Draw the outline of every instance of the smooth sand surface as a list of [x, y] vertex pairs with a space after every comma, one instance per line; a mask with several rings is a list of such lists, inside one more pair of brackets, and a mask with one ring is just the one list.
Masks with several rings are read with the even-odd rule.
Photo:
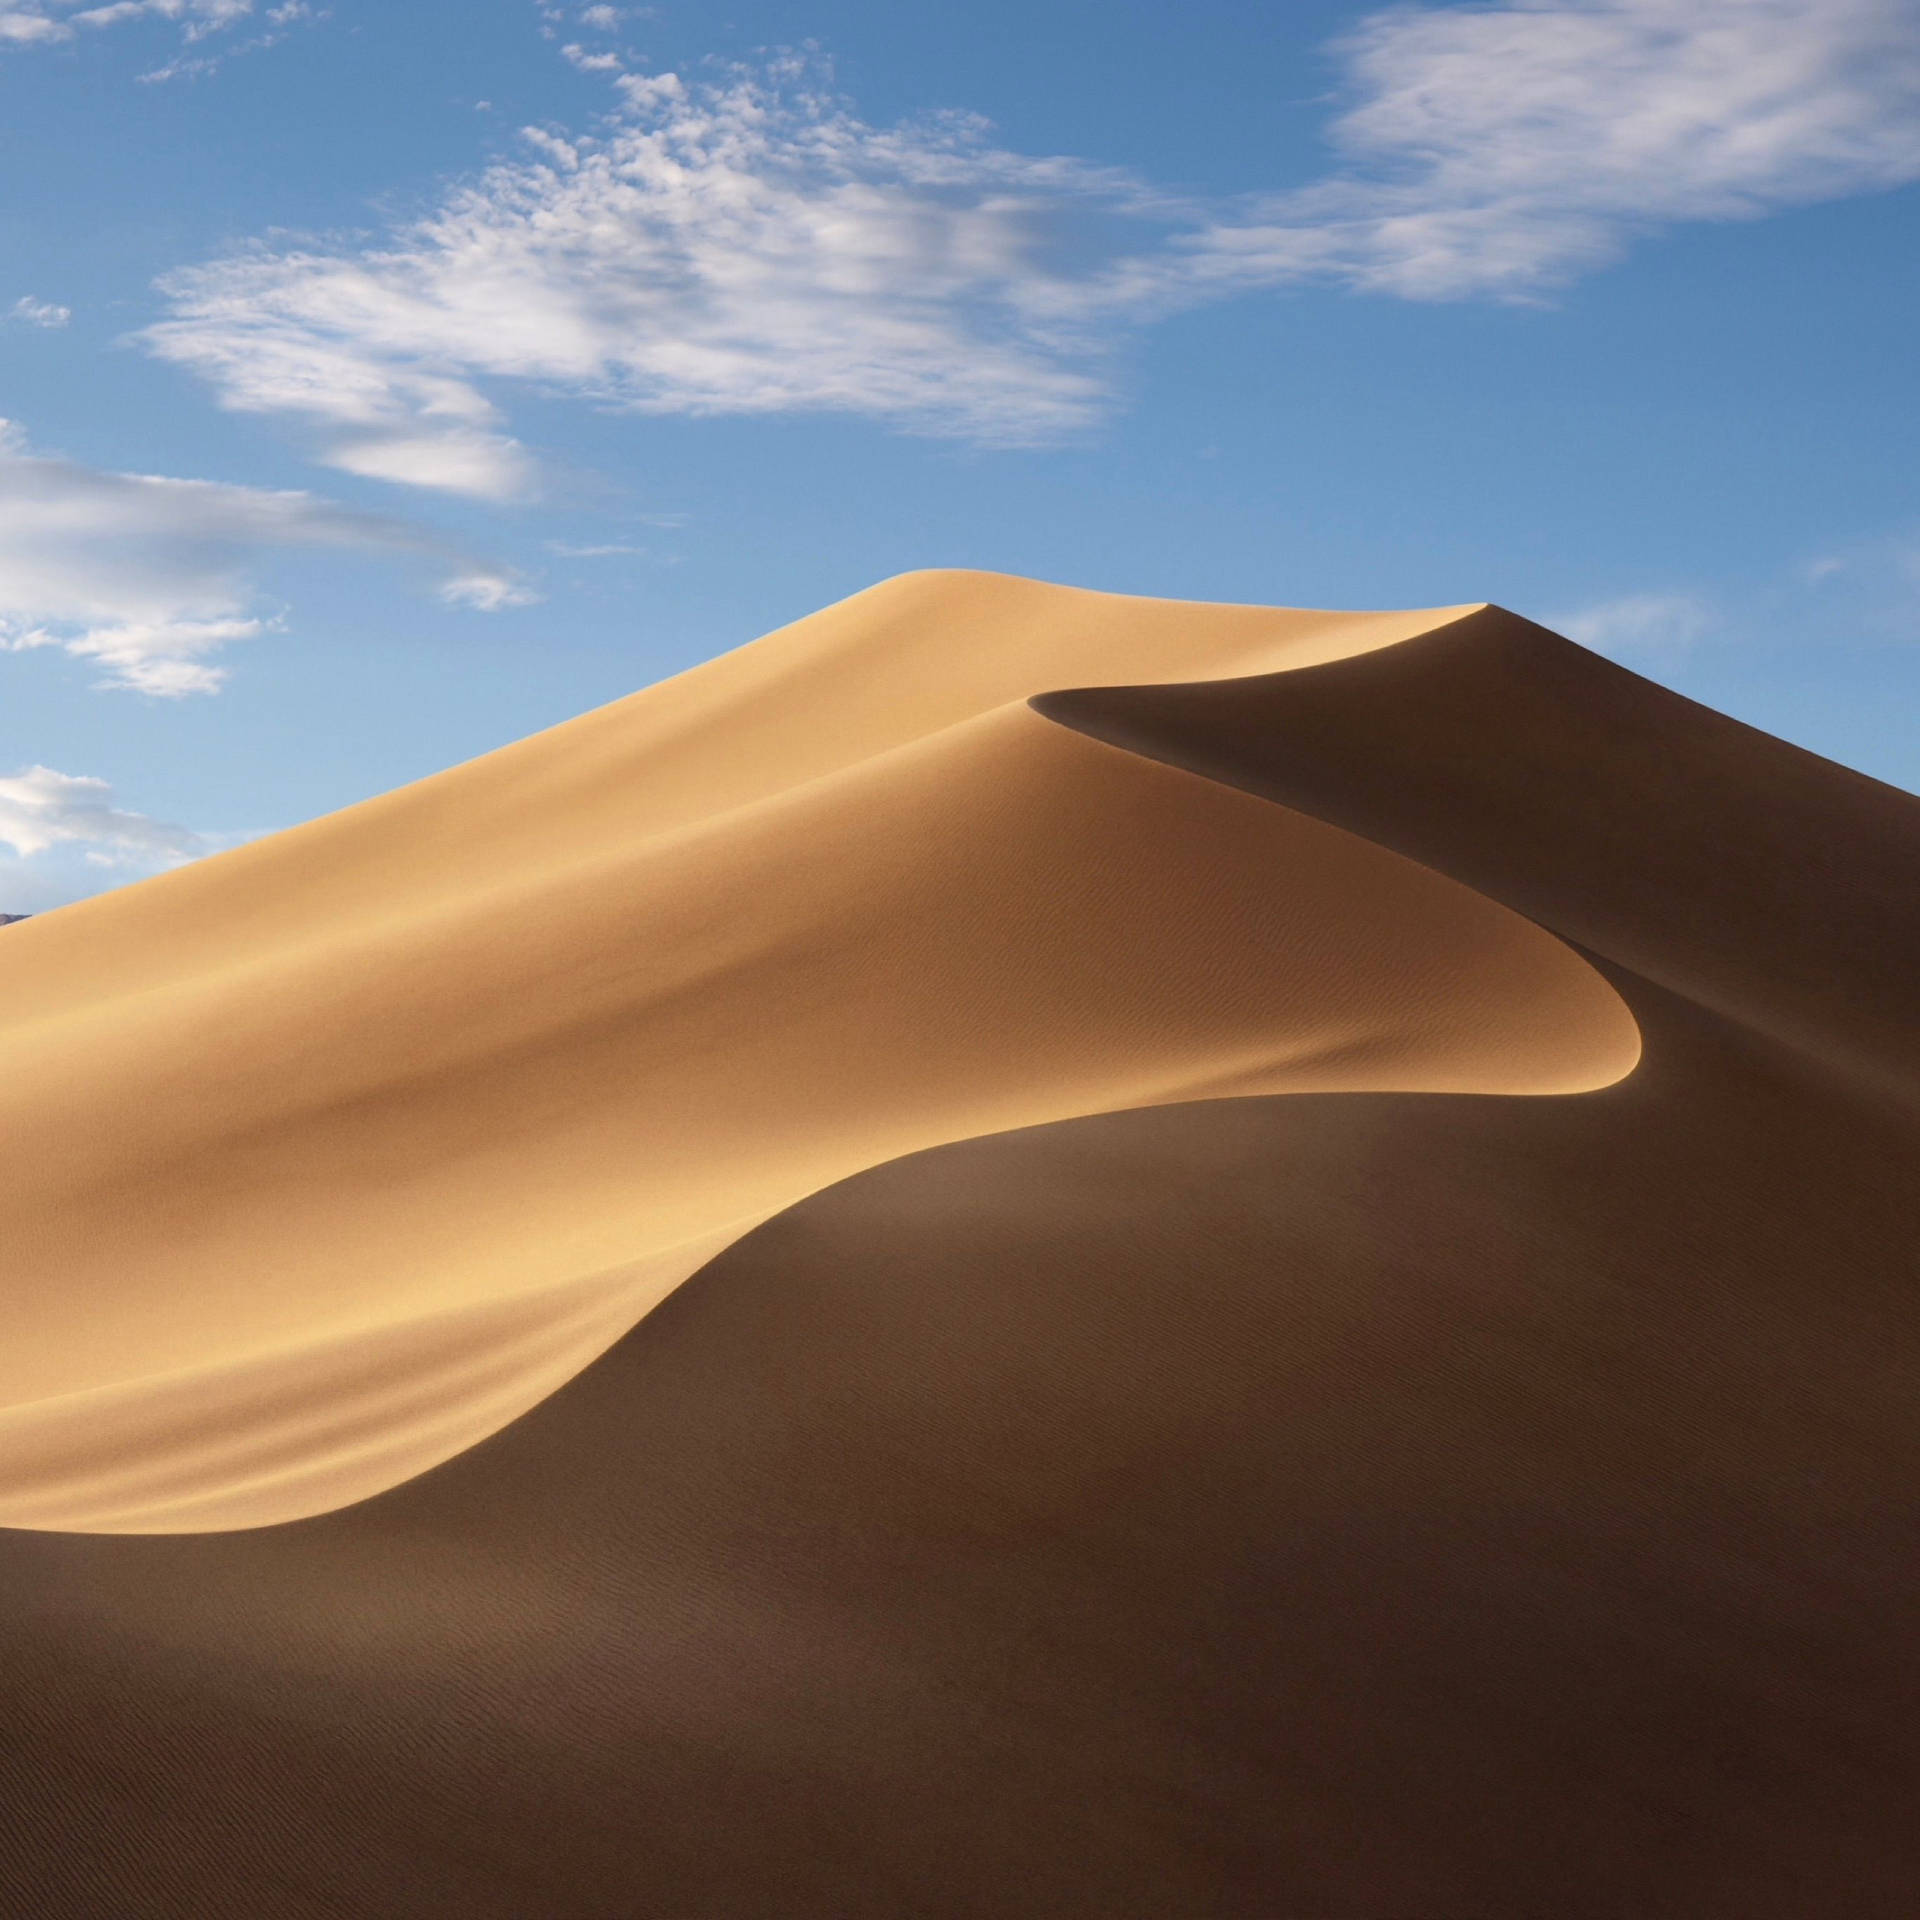
[[0, 1525], [172, 1532], [285, 1522], [377, 1492], [481, 1439], [566, 1380], [732, 1239], [815, 1190], [909, 1151], [1059, 1118], [1222, 1094], [1376, 1088], [1553, 1093], [1602, 1085], [1632, 1068], [1639, 1037], [1619, 998], [1566, 946], [1508, 909], [1362, 837], [1040, 717], [1024, 697], [1087, 673], [1238, 676], [1385, 644], [1456, 614], [1337, 616], [1127, 600], [992, 576], [921, 574], [890, 583], [630, 700], [369, 805], [12, 931], [0, 953], [0, 1126], [13, 1145], [0, 1212], [13, 1336], [0, 1356]]
[[[709, 1262], [623, 1340], [491, 1438], [385, 1493], [313, 1519], [178, 1536], [0, 1533], [0, 1912], [256, 1920], [258, 1916], [1907, 1920], [1920, 1884], [1920, 803], [1709, 713], [1496, 609], [1411, 618], [1398, 639], [1148, 687], [1084, 669], [972, 765], [1162, 775], [1120, 840], [1270, 812], [1275, 895], [1315, 875], [1354, 940], [1377, 923], [1349, 866], [1357, 844], [1427, 876], [1414, 922], [1424, 953], [1480, 926], [1455, 895], [1513, 911], [1547, 944], [1505, 936], [1441, 972], [1380, 1070], [1432, 1077], [1178, 1104], [1071, 1107], [870, 1167], [785, 1209]], [[1591, 1092], [1514, 1069], [1544, 1032], [1616, 1034], [1611, 1000], [1527, 1025], [1468, 1019], [1466, 978], [1577, 945], [1632, 1012], [1638, 1067]], [[1120, 1034], [1128, 1073], [1180, 1072], [1253, 1028], [1231, 967], [1201, 1029], [1096, 1010], [1044, 966], [1029, 981], [1078, 1035], [1046, 1072], [1096, 1059]], [[1306, 935], [1230, 949], [1223, 890], [1178, 897], [1222, 949], [1278, 970], [1271, 1031], [1292, 1035]], [[1400, 1007], [1377, 931], [1360, 1012]]]

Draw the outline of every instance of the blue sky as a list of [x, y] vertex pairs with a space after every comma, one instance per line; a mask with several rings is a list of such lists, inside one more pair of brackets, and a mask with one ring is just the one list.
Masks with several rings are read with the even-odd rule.
[[1713, 705], [1898, 785], [1920, 787], [1920, 352], [1920, 0], [1519, 0], [1459, 7], [975, 0], [963, 9], [797, 0], [644, 8], [514, 1], [0, 0], [0, 911], [36, 911], [389, 788], [630, 691], [898, 570], [984, 566], [1127, 592], [1349, 608], [1499, 600]]

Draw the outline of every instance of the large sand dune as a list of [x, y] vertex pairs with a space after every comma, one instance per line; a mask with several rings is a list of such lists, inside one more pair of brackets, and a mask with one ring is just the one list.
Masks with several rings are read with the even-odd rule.
[[0, 1221], [25, 1297], [0, 1366], [0, 1524], [149, 1532], [282, 1522], [372, 1493], [459, 1451], [551, 1391], [735, 1237], [850, 1172], [941, 1142], [1082, 1114], [1223, 1094], [1373, 1088], [1552, 1093], [1604, 1084], [1632, 1066], [1638, 1037], [1619, 999], [1565, 946], [1495, 902], [1355, 835], [1050, 723], [1024, 701], [1095, 671], [1166, 680], [1267, 671], [1394, 641], [1448, 616], [1326, 616], [1121, 600], [985, 575], [897, 580], [643, 695], [385, 799], [12, 933], [0, 955], [0, 1121], [16, 1144]]
[[1900, 1916], [1920, 1885], [1920, 1393], [1919, 804], [1665, 693], [1496, 608], [1348, 617], [1130, 601], [972, 574], [898, 580], [661, 688], [369, 806], [0, 936], [9, 1308], [0, 1518], [0, 1558], [0, 1910], [53, 1915], [1506, 1916]]

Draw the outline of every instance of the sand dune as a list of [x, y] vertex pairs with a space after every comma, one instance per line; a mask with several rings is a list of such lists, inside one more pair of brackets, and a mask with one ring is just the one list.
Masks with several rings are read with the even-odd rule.
[[1092, 668], [1173, 678], [1320, 661], [1446, 620], [1447, 615], [1329, 616], [1119, 600], [984, 575], [898, 580], [632, 700], [370, 805], [13, 932], [0, 959], [6, 1064], [0, 1119], [17, 1143], [0, 1225], [28, 1295], [0, 1369], [0, 1523], [133, 1532], [281, 1522], [375, 1492], [468, 1446], [554, 1389], [731, 1240], [811, 1192], [904, 1152], [1062, 1117], [1223, 1094], [1370, 1088], [1554, 1093], [1604, 1084], [1632, 1067], [1638, 1036], [1620, 1001], [1571, 950], [1495, 902], [1341, 829], [1052, 724], [1022, 697]]
[[[1920, 1590], [1912, 1492], [1919, 1477], [1920, 803], [1698, 708], [1495, 608], [1352, 618], [1161, 606], [974, 576], [912, 576], [628, 703], [382, 802], [5, 935], [8, 1060], [40, 1061], [33, 1107], [6, 1089], [8, 1134], [41, 1155], [5, 1229], [58, 1283], [15, 1269], [20, 1378], [95, 1402], [26, 1399], [8, 1472], [42, 1527], [233, 1528], [146, 1538], [0, 1533], [0, 1909], [53, 1916], [1128, 1916], [1906, 1920], [1920, 1876]], [[697, 1246], [623, 1296], [601, 1277], [620, 1234], [687, 1232], [730, 1191], [770, 1214], [587, 1365]], [[888, 703], [961, 632], [996, 663], [888, 731]], [[248, 1522], [404, 1472], [488, 1423], [498, 1430], [389, 1490], [289, 1526]], [[817, 673], [834, 712], [871, 710], [784, 738]]]

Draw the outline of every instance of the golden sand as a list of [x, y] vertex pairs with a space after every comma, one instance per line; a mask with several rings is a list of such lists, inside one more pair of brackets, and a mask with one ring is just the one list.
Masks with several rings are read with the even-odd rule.
[[1563, 942], [1489, 897], [1340, 827], [1055, 723], [1026, 702], [1061, 688], [1231, 681], [1351, 658], [1449, 626], [1474, 610], [1334, 614], [1131, 599], [970, 572], [895, 579], [643, 693], [394, 794], [11, 930], [0, 943], [0, 1131], [10, 1144], [0, 1216], [10, 1337], [0, 1358], [0, 1525], [163, 1533], [258, 1526], [338, 1508], [415, 1475], [497, 1430], [579, 1371], [687, 1277], [752, 1226], [844, 1176], [919, 1149], [1069, 1117], [1230, 1095], [1351, 1090], [1562, 1094], [1614, 1082], [1638, 1059], [1639, 1031], [1615, 992]]

